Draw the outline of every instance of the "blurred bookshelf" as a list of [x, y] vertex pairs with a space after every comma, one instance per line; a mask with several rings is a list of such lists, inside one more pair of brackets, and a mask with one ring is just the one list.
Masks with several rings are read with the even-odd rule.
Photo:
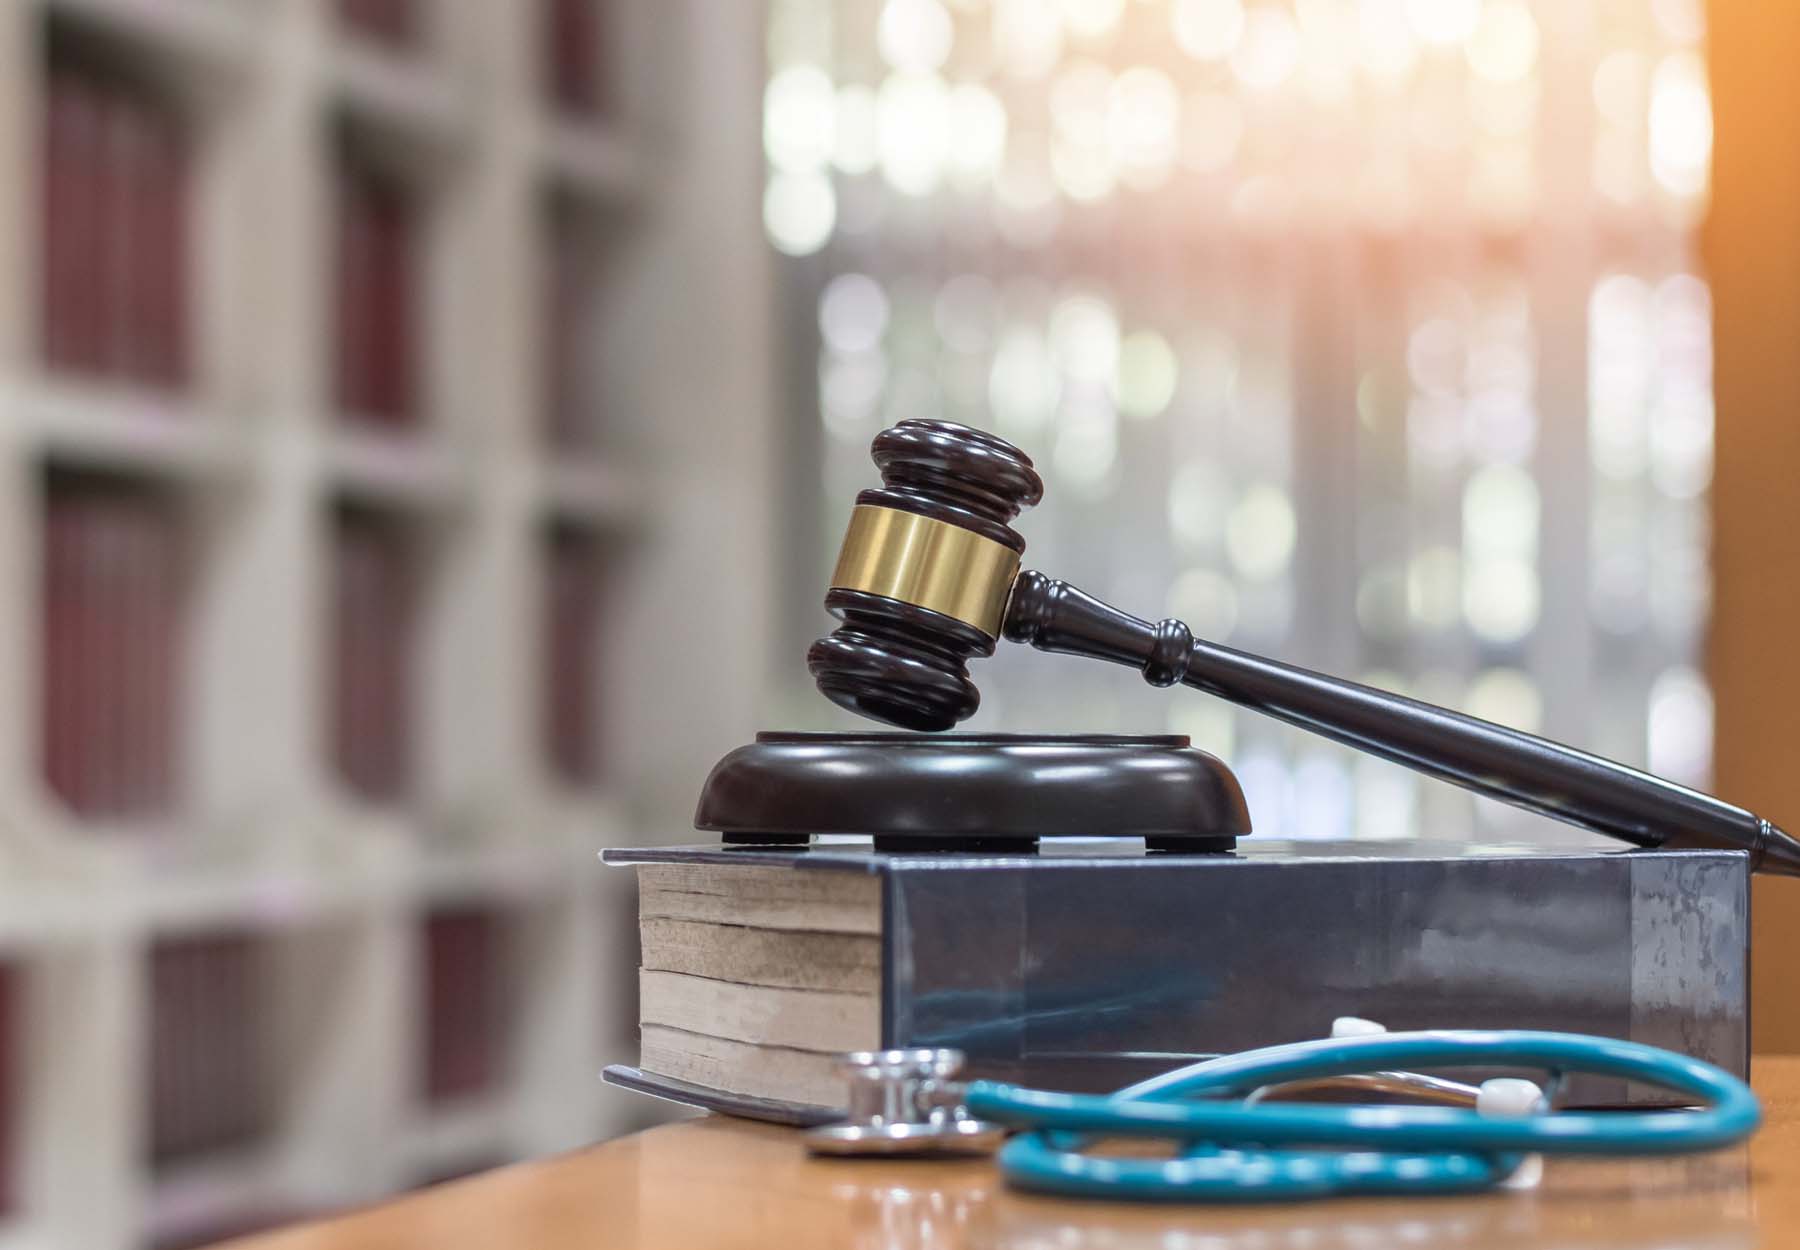
[[[746, 453], [769, 429], [754, 338], [701, 379], [660, 380], [679, 350], [651, 350], [671, 326], [730, 328], [722, 310], [762, 289], [756, 263], [670, 285], [657, 269], [692, 252], [703, 211], [652, 212], [666, 193], [744, 205], [743, 255], [757, 248], [757, 16], [731, 17], [715, 51], [682, 50], [647, 0], [24, 0], [0, 12], [0, 172], [21, 192], [1, 205], [0, 370], [0, 674], [16, 693], [0, 720], [0, 1246], [182, 1246], [606, 1136], [632, 1125], [595, 1079], [602, 1062], [632, 1049], [632, 900], [594, 866], [599, 846], [679, 835], [676, 800], [717, 752], [745, 735], [765, 657], [755, 605], [741, 647], [719, 646], [711, 671], [670, 678], [625, 660], [653, 639], [695, 646], [707, 627], [671, 620], [690, 576], [768, 594], [756, 523], [721, 541], [696, 523], [667, 524], [658, 500], [692, 492], [761, 514], [769, 471]], [[659, 755], [626, 726], [694, 706], [712, 681], [730, 689], [716, 718]], [[675, 142], [718, 91], [708, 60], [729, 62], [746, 101], [719, 134]], [[732, 431], [715, 439], [667, 416], [718, 408], [742, 395]]]

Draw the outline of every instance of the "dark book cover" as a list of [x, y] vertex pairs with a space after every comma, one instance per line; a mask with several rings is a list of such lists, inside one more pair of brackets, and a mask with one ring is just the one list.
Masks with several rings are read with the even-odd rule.
[[136, 296], [126, 317], [136, 349], [133, 372], [141, 381], [171, 389], [187, 384], [190, 370], [190, 229], [188, 215], [189, 161], [185, 136], [177, 118], [165, 111], [140, 117], [140, 161], [133, 186], [141, 246], [132, 261], [132, 288]]
[[338, 518], [335, 561], [333, 751], [342, 777], [352, 790], [373, 801], [393, 801], [404, 797], [411, 781], [412, 732], [413, 582], [408, 537], [401, 520], [362, 509], [344, 509]]
[[594, 783], [600, 773], [598, 649], [599, 645], [601, 581], [598, 552], [591, 537], [558, 531], [551, 536], [547, 561], [546, 644], [543, 648], [543, 701], [546, 717], [544, 731], [548, 757], [554, 773], [566, 782], [578, 785]]
[[150, 955], [150, 1080], [148, 1113], [149, 1153], [152, 1163], [161, 1166], [255, 1141], [266, 1130], [267, 1097], [256, 1024], [257, 946], [250, 936], [232, 933], [168, 939], [154, 945]]
[[415, 214], [412, 193], [398, 178], [363, 161], [347, 157], [340, 165], [337, 274], [337, 391], [340, 411], [349, 419], [389, 428], [409, 426], [417, 419], [417, 301]]
[[179, 518], [169, 501], [152, 489], [104, 478], [55, 476], [48, 481], [43, 525], [41, 715], [45, 783], [79, 816], [138, 817], [165, 814], [177, 799], [179, 657], [183, 596], [183, 539]]
[[100, 371], [105, 362], [106, 219], [109, 207], [105, 136], [106, 103], [103, 84], [74, 69], [53, 65], [49, 78], [43, 148], [43, 256], [41, 316], [46, 361], [53, 369], [83, 373]]
[[419, 35], [419, 15], [416, 0], [338, 0], [339, 21], [347, 28], [392, 49], [400, 50], [416, 46]]
[[601, 65], [601, 16], [597, 0], [544, 0], [544, 61], [549, 99], [560, 110], [579, 115], [594, 115], [603, 108]]
[[174, 388], [187, 381], [189, 280], [188, 168], [184, 127], [178, 109], [137, 83], [82, 62], [52, 64], [47, 87], [43, 143], [42, 309], [44, 357], [50, 368]]
[[[604, 851], [606, 863], [855, 874], [879, 879], [881, 1046], [950, 1047], [966, 1052], [972, 1074], [1066, 1089], [1106, 1090], [1209, 1055], [1328, 1035], [1333, 1018], [1353, 1014], [1395, 1029], [1520, 1027], [1633, 1039], [1693, 1055], [1741, 1075], [1749, 1065], [1748, 859], [1738, 851], [1590, 851], [1409, 842], [1285, 843], [1256, 835], [1226, 854], [1161, 854], [1114, 842], [1047, 844], [1039, 854], [898, 853], [827, 843], [805, 849], [637, 848]], [[669, 1096], [777, 1118], [828, 1114], [825, 1108], [756, 1109], [708, 1094], [661, 1088]], [[1609, 1105], [1629, 1098], [1622, 1081], [1574, 1078], [1570, 1100]], [[612, 1074], [625, 1084], [656, 1086], [654, 1075], [631, 1069]]]
[[547, 441], [556, 449], [582, 451], [591, 447], [593, 415], [586, 401], [583, 334], [589, 285], [589, 261], [580, 234], [565, 211], [552, 211], [547, 215], [545, 253], [543, 365]]
[[441, 909], [428, 915], [424, 927], [426, 975], [424, 1095], [429, 1102], [438, 1103], [479, 1095], [492, 1089], [499, 1078], [500, 1001], [499, 976], [500, 918], [489, 910], [462, 907]]

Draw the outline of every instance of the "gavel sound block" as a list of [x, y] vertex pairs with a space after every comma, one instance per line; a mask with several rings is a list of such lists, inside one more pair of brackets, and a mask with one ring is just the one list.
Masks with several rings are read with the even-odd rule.
[[1025, 453], [995, 436], [947, 421], [905, 421], [877, 435], [871, 452], [884, 484], [859, 494], [824, 605], [842, 624], [808, 650], [808, 666], [825, 697], [860, 714], [910, 730], [943, 731], [972, 715], [980, 703], [967, 663], [993, 654], [999, 638], [1136, 667], [1152, 686], [1188, 685], [1494, 799], [1648, 848], [1723, 848], [1748, 852], [1752, 869], [1800, 876], [1800, 842], [1751, 812], [1646, 773], [1545, 739], [1445, 709], [1197, 639], [1179, 619], [1149, 623], [1021, 564], [1026, 544], [1011, 522], [1042, 498], [1043, 484]]
[[1230, 769], [1180, 736], [764, 733], [719, 761], [703, 786], [695, 818], [696, 828], [719, 831], [727, 844], [766, 846], [802, 845], [818, 834], [869, 834], [877, 851], [933, 851], [1030, 852], [1045, 838], [1141, 837], [1149, 851], [1209, 852], [1230, 851], [1251, 826], [1242, 791]]

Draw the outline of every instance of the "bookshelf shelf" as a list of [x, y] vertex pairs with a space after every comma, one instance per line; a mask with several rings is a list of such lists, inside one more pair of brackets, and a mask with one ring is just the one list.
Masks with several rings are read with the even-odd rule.
[[647, 492], [641, 476], [630, 474], [607, 460], [575, 457], [552, 461], [544, 471], [543, 496], [551, 520], [596, 529], [615, 531], [643, 523], [646, 517]]
[[540, 161], [550, 185], [581, 202], [605, 208], [629, 208], [648, 200], [655, 175], [636, 145], [617, 124], [552, 116], [543, 123]]
[[196, 478], [225, 473], [239, 462], [242, 445], [219, 416], [183, 396], [132, 387], [45, 379], [12, 392], [0, 407], [28, 446], [50, 462], [161, 477]]
[[333, 488], [345, 498], [375, 506], [412, 511], [443, 509], [468, 495], [474, 474], [438, 441], [430, 438], [342, 427], [333, 433], [329, 447], [329, 479]]
[[[632, 1028], [632, 898], [594, 862], [601, 845], [674, 836], [689, 821], [692, 779], [751, 732], [764, 654], [748, 642], [703, 677], [668, 676], [632, 657], [703, 642], [685, 607], [695, 581], [754, 605], [771, 594], [774, 572], [762, 509], [666, 532], [653, 465], [683, 465], [682, 493], [738, 507], [768, 498], [763, 321], [728, 312], [762, 303], [756, 103], [760, 100], [758, 6], [677, 12], [680, 0], [30, 0], [0, 6], [0, 183], [0, 347], [0, 685], [17, 694], [0, 705], [0, 959], [17, 1041], [2, 1113], [0, 1249], [133, 1250], [377, 1198], [452, 1170], [575, 1145], [637, 1122], [593, 1077]], [[240, 1047], [274, 1104], [239, 1146], [183, 1142], [162, 1067], [174, 994], [156, 990], [173, 948], [253, 949], [254, 975], [193, 1034]], [[503, 1053], [474, 1099], [430, 1102], [430, 938], [444, 913], [485, 915], [503, 935]], [[589, 3], [604, 26], [606, 112], [552, 116], [542, 20]], [[678, 327], [721, 349], [716, 366], [674, 377], [640, 338], [644, 324]], [[410, 585], [402, 605], [375, 593], [376, 638], [354, 601], [399, 569]], [[369, 14], [411, 7], [404, 39], [369, 33]], [[635, 573], [618, 591], [597, 570], [618, 555]], [[569, 239], [556, 232], [548, 200], [581, 219]], [[698, 431], [692, 413], [729, 411], [730, 426]], [[695, 265], [690, 258], [729, 247], [742, 262]], [[669, 48], [670, 30], [691, 31], [693, 60]], [[704, 721], [671, 722], [669, 709], [706, 706]], [[576, 236], [609, 264], [576, 265]], [[551, 428], [599, 451], [552, 448]], [[548, 278], [576, 313], [556, 319]], [[551, 359], [585, 384], [558, 389]]]
[[248, 69], [260, 32], [249, 5], [226, 0], [35, 0], [52, 15], [133, 45], [180, 67], [243, 73]]
[[417, 55], [395, 54], [352, 35], [340, 36], [329, 61], [332, 96], [350, 123], [367, 131], [379, 148], [394, 156], [399, 163], [427, 175], [447, 165], [468, 146], [472, 115], [465, 104], [466, 96], [436, 62]]

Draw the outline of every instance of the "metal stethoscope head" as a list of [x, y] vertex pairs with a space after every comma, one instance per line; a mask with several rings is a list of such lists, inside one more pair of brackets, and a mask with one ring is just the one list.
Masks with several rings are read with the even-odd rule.
[[[847, 1119], [808, 1132], [808, 1149], [826, 1155], [970, 1155], [998, 1151], [1001, 1171], [1015, 1185], [1039, 1191], [1124, 1199], [1220, 1201], [1290, 1199], [1356, 1192], [1443, 1193], [1534, 1183], [1540, 1154], [1637, 1155], [1711, 1150], [1740, 1142], [1760, 1124], [1760, 1108], [1748, 1085], [1711, 1064], [1641, 1044], [1585, 1035], [1520, 1031], [1432, 1031], [1390, 1034], [1368, 1021], [1342, 1018], [1329, 1038], [1260, 1049], [1192, 1064], [1109, 1095], [1062, 1094], [988, 1081], [958, 1082], [964, 1058], [956, 1051], [924, 1049], [857, 1053], [843, 1061], [849, 1087]], [[1616, 1076], [1667, 1088], [1705, 1103], [1699, 1109], [1590, 1113], [1553, 1110], [1562, 1073], [1576, 1071]], [[1546, 1084], [1496, 1077], [1476, 1086], [1412, 1070], [1418, 1067], [1536, 1068], [1549, 1073]], [[1088, 1154], [1095, 1140], [1122, 1137], [1160, 1138], [1177, 1144], [1174, 1156], [1154, 1158]], [[1281, 1099], [1326, 1091], [1375, 1093], [1433, 1105], [1295, 1104]]]

